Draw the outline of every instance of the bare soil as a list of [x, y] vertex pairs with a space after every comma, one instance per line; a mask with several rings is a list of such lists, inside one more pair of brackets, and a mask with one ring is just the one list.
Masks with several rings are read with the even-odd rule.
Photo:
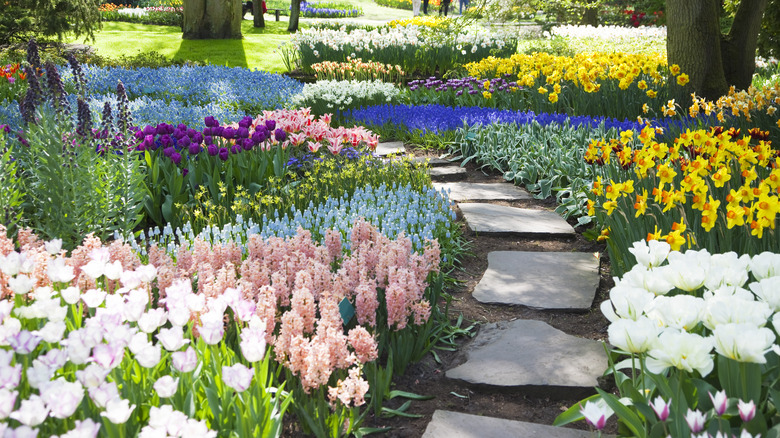
[[[597, 340], [605, 340], [608, 323], [598, 308], [613, 284], [604, 245], [589, 241], [582, 237], [583, 229], [577, 227], [575, 237], [546, 239], [515, 237], [493, 237], [474, 234], [463, 225], [464, 236], [470, 243], [469, 254], [462, 258], [460, 268], [452, 274], [458, 283], [447, 291], [453, 296], [449, 314], [455, 320], [462, 314], [464, 328], [476, 323], [474, 334], [481, 323], [526, 319], [541, 320], [562, 331], [575, 336]], [[487, 253], [500, 250], [531, 251], [571, 251], [591, 253], [600, 258], [600, 284], [593, 305], [589, 311], [580, 313], [537, 310], [521, 306], [483, 304], [475, 300], [471, 294], [487, 268]], [[448, 410], [471, 414], [546, 424], [550, 425], [559, 414], [580, 400], [580, 398], [558, 399], [521, 390], [498, 391], [471, 386], [464, 382], [445, 378], [445, 371], [459, 364], [463, 359], [460, 353], [437, 350], [438, 363], [431, 354], [418, 363], [411, 365], [405, 375], [394, 377], [395, 389], [435, 397], [428, 401], [413, 401], [407, 412], [421, 416], [417, 418], [376, 418], [368, 416], [365, 426], [392, 428], [383, 436], [392, 437], [422, 437], [435, 410]], [[503, 182], [501, 174], [481, 170], [470, 163], [466, 167], [468, 173], [467, 182]], [[493, 202], [501, 205], [552, 210], [556, 207], [553, 199], [510, 202]], [[402, 399], [388, 402], [387, 407], [395, 408], [406, 401]], [[428, 151], [413, 151], [416, 155], [429, 156], [434, 154]], [[465, 336], [458, 340], [461, 346], [473, 339]], [[581, 421], [568, 427], [588, 429]], [[608, 432], [615, 433], [614, 424], [610, 424]]]

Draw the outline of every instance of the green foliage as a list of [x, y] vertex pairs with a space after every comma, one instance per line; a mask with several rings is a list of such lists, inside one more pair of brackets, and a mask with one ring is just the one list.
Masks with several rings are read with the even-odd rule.
[[94, 39], [94, 32], [100, 28], [100, 14], [98, 10], [101, 0], [15, 0], [9, 5], [4, 5], [2, 15], [0, 19], [0, 45], [25, 41], [34, 36], [62, 40], [65, 35], [69, 34], [77, 38], [84, 36], [88, 39]]
[[569, 45], [566, 39], [559, 37], [553, 37], [549, 39], [536, 39], [523, 46], [522, 53], [531, 54], [539, 52], [543, 52], [558, 56], [573, 56], [576, 54], [576, 50]]
[[7, 134], [0, 128], [0, 224], [4, 225], [10, 234], [15, 233], [22, 218], [22, 205], [24, 194], [21, 178], [17, 171], [17, 163], [14, 157], [14, 150], [13, 143], [7, 138]]
[[149, 25], [157, 25], [178, 26], [182, 26], [182, 13], [154, 11], [147, 11], [147, 13], [142, 15], [128, 14], [119, 13], [118, 11], [102, 11], [101, 16], [103, 21], [113, 21], [139, 23]]
[[605, 131], [602, 125], [592, 129], [580, 129], [567, 125], [552, 124], [544, 126], [535, 122], [526, 124], [498, 125], [467, 127], [457, 132], [452, 151], [465, 164], [472, 160], [482, 168], [497, 170], [503, 173], [505, 179], [524, 186], [540, 200], [555, 195], [560, 205], [556, 211], [566, 217], [584, 216], [582, 224], [589, 222], [583, 207], [584, 194], [594, 177], [593, 171], [584, 161], [584, 155], [591, 140], [595, 138], [614, 137], [619, 134], [614, 130]]
[[133, 230], [140, 220], [143, 173], [139, 166], [139, 162], [117, 148], [112, 148], [101, 156], [94, 153], [99, 141], [94, 139], [75, 135], [72, 123], [45, 107], [36, 111], [37, 123], [27, 124], [24, 135], [30, 147], [18, 148], [19, 154], [18, 158], [25, 186], [26, 201], [24, 213], [25, 223], [46, 239], [62, 238], [65, 248], [72, 248], [79, 244], [85, 235], [93, 233], [102, 239], [108, 238], [115, 231], [126, 233]]
[[769, 0], [767, 4], [758, 38], [758, 54], [764, 57], [769, 57], [780, 58], [780, 0]]

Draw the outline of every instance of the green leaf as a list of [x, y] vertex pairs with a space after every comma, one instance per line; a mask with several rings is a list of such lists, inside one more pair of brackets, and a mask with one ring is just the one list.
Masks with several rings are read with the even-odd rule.
[[618, 417], [631, 431], [634, 437], [641, 438], [646, 437], [646, 432], [644, 428], [644, 424], [637, 414], [624, 405], [613, 395], [604, 391], [599, 388], [596, 388], [597, 392], [602, 396], [602, 398]]
[[556, 418], [553, 423], [553, 426], [562, 426], [577, 421], [583, 420], [584, 416], [582, 415], [580, 410], [584, 403], [588, 401], [594, 401], [594, 402], [600, 398], [600, 394], [596, 394], [582, 400], [577, 404], [573, 405], [557, 417]]
[[396, 397], [401, 397], [414, 400], [429, 400], [435, 398], [435, 396], [420, 395], [414, 393], [397, 390], [393, 390], [388, 394], [387, 398], [392, 399]]

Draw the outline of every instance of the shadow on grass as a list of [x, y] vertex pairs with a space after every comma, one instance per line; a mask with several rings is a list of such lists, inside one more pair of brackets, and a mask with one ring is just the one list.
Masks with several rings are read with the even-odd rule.
[[215, 65], [221, 65], [231, 67], [242, 67], [247, 68], [248, 64], [244, 47], [244, 39], [220, 39], [192, 40], [182, 39], [180, 46], [173, 58], [200, 62]]

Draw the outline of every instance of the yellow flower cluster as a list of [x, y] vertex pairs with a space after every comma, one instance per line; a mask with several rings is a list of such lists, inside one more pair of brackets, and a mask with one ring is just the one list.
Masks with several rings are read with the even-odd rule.
[[103, 12], [111, 12], [116, 11], [120, 9], [127, 8], [131, 8], [134, 6], [128, 5], [118, 5], [110, 3], [104, 3], [106, 4], [102, 4], [98, 7], [98, 11]]
[[761, 240], [766, 229], [774, 230], [780, 207], [778, 192], [780, 185], [780, 159], [766, 139], [769, 133], [754, 129], [741, 137], [739, 130], [724, 131], [720, 128], [684, 132], [671, 144], [655, 142], [656, 129], [645, 127], [637, 139], [633, 139], [633, 131], [623, 132], [620, 140], [614, 139], [610, 142], [595, 141], [590, 144], [585, 156], [587, 163], [599, 165], [609, 164], [615, 155], [624, 170], [632, 170], [635, 177], [624, 182], [604, 181], [599, 177], [593, 184], [592, 193], [597, 198], [588, 202], [589, 214], [594, 215], [598, 200], [608, 216], [614, 212], [620, 198], [628, 197], [636, 191], [634, 206], [634, 218], [646, 215], [650, 201], [664, 214], [674, 209], [682, 215], [682, 219], [672, 225], [672, 229], [665, 235], [656, 228], [646, 239], [664, 239], [677, 251], [686, 240], [696, 242], [696, 230], [687, 229], [696, 221], [707, 234], [717, 225], [720, 234], [726, 232], [723, 228], [747, 227], [752, 235]]
[[776, 112], [780, 105], [780, 82], [775, 82], [773, 86], [767, 86], [760, 90], [752, 86], [745, 90], [737, 92], [732, 85], [728, 93], [714, 102], [692, 95], [692, 103], [689, 109], [689, 115], [694, 118], [701, 114], [708, 116], [715, 114], [722, 124], [728, 114], [735, 117], [742, 117], [748, 122], [752, 122], [754, 117], [758, 114], [765, 115], [771, 119], [780, 129], [780, 113]]
[[340, 62], [326, 61], [311, 65], [317, 76], [318, 80], [374, 80], [378, 79], [387, 82], [394, 82], [400, 80], [405, 74], [402, 68], [398, 65], [384, 64], [373, 61], [364, 62], [361, 58], [351, 59], [347, 62]]
[[448, 27], [452, 24], [452, 20], [443, 16], [417, 16], [412, 18], [392, 20], [387, 25], [392, 28], [399, 27], [405, 27], [410, 25], [423, 26], [433, 28], [444, 28]]
[[[619, 88], [626, 89], [633, 85], [646, 92], [652, 98], [656, 92], [652, 87], [664, 86], [668, 72], [665, 55], [659, 54], [601, 53], [580, 53], [572, 57], [551, 55], [547, 53], [535, 53], [530, 55], [524, 54], [516, 54], [508, 58], [489, 57], [474, 63], [469, 63], [465, 67], [470, 75], [479, 78], [501, 77], [507, 74], [517, 78], [519, 84], [528, 87], [533, 87], [559, 84], [563, 81], [578, 87], [589, 93], [598, 92], [603, 82], [609, 79], [618, 81]], [[687, 84], [688, 76], [679, 75], [676, 82], [681, 85]]]

